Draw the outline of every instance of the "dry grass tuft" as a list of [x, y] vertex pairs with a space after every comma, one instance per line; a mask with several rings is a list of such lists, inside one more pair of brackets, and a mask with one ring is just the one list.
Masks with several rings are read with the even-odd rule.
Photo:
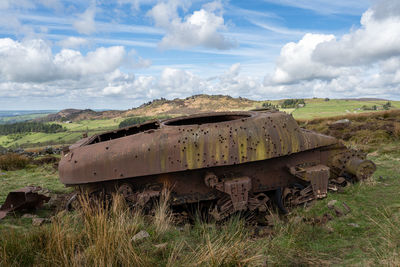
[[156, 233], [160, 235], [164, 233], [171, 228], [172, 220], [173, 220], [172, 213], [169, 206], [170, 195], [171, 191], [167, 188], [163, 188], [161, 192], [159, 200], [156, 202], [155, 207], [153, 221], [153, 225], [154, 223]]
[[25, 156], [13, 153], [8, 153], [0, 156], [0, 169], [7, 171], [16, 170], [25, 168], [28, 164], [30, 160]]
[[262, 251], [255, 241], [251, 239], [249, 234], [246, 229], [244, 221], [237, 217], [231, 219], [226, 225], [219, 227], [203, 223], [200, 223], [200, 235], [198, 244], [186, 245], [190, 248], [190, 252], [185, 254], [179, 262], [180, 265], [185, 266], [258, 266], [263, 264], [265, 257], [261, 254]]
[[380, 242], [379, 246], [373, 244], [369, 245], [372, 252], [376, 259], [375, 264], [385, 266], [400, 266], [400, 213], [397, 208], [397, 212], [393, 212], [388, 207], [379, 212], [381, 216], [378, 220], [370, 217], [369, 219], [372, 223], [378, 230], [380, 234]]
[[393, 133], [396, 138], [400, 138], [400, 123], [398, 122], [394, 122], [394, 128]]
[[112, 202], [104, 205], [93, 205], [86, 196], [80, 199], [81, 207], [77, 214], [73, 216], [63, 213], [59, 213], [54, 219], [48, 232], [47, 242], [45, 257], [48, 264], [54, 264], [62, 266], [82, 266], [86, 265], [95, 266], [127, 266], [132, 265], [137, 266], [146, 264], [146, 258], [140, 256], [134, 244], [131, 239], [144, 225], [143, 219], [139, 211], [133, 212], [127, 208], [123, 198], [119, 195], [115, 195]]

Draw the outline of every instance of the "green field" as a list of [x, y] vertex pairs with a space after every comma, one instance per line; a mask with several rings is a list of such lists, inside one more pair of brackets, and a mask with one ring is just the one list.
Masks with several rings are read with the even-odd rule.
[[88, 132], [89, 136], [90, 135], [118, 128], [119, 123], [124, 119], [122, 118], [117, 118], [113, 119], [84, 120], [78, 122], [66, 123], [58, 123], [68, 130], [64, 132], [52, 133], [32, 133], [13, 135], [0, 135], [0, 146], [7, 147], [16, 147], [20, 146], [25, 147], [30, 147], [50, 145], [63, 144], [69, 144], [73, 143], [82, 138], [83, 133]]
[[[338, 100], [334, 99], [327, 101], [322, 100], [324, 99], [306, 99], [306, 107], [299, 108], [292, 112], [295, 119], [303, 119], [301, 120], [343, 115], [360, 113], [365, 112], [372, 112], [368, 111], [360, 110], [363, 105], [370, 107], [374, 105], [381, 106], [388, 102], [382, 100], [378, 101], [369, 101], [347, 100]], [[400, 101], [391, 101], [392, 107], [395, 108], [400, 108]]]
[[48, 115], [49, 114], [43, 113], [39, 113], [41, 114], [33, 114], [21, 115], [5, 117], [0, 117], [0, 124], [11, 123], [19, 122], [23, 121], [34, 120], [32, 119], [42, 118]]

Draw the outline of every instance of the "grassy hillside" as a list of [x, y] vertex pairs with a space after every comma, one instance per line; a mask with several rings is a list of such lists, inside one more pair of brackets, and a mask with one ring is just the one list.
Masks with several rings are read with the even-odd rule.
[[264, 101], [255, 101], [243, 98], [233, 98], [229, 96], [215, 95], [216, 96], [202, 95], [198, 95], [183, 99], [165, 100], [155, 100], [142, 105], [139, 107], [125, 112], [124, 116], [141, 116], [170, 115], [174, 116], [187, 115], [203, 112], [241, 111], [253, 109], [261, 106]]
[[[280, 106], [284, 100], [262, 101], [255, 101], [242, 98], [234, 98], [227, 96], [217, 96], [200, 95], [181, 99], [167, 100], [163, 99], [155, 100], [148, 103], [144, 104], [137, 108], [124, 111], [110, 111], [96, 112], [92, 110], [65, 110], [42, 119], [40, 120], [55, 122], [60, 124], [68, 130], [65, 132], [52, 134], [34, 133], [14, 135], [0, 136], [0, 146], [7, 147], [36, 147], [61, 144], [61, 145], [74, 143], [82, 137], [83, 133], [87, 132], [90, 135], [117, 128], [121, 121], [127, 118], [136, 117], [149, 117], [153, 118], [169, 116], [173, 117], [178, 116], [204, 112], [229, 111], [238, 111], [249, 110], [262, 107], [263, 103], [269, 103]], [[324, 99], [305, 99], [306, 106], [298, 108], [279, 109], [292, 115], [299, 120], [309, 120], [315, 118], [319, 118], [372, 112], [368, 110], [363, 110], [363, 106], [370, 107], [376, 105], [380, 110], [387, 100], [346, 100], [332, 99], [328, 101]], [[400, 101], [391, 101], [392, 109], [400, 108]]]
[[11, 116], [1, 116], [0, 119], [0, 124], [12, 123], [31, 120], [42, 118], [43, 118], [49, 115], [49, 113], [39, 113], [37, 114], [30, 114]]

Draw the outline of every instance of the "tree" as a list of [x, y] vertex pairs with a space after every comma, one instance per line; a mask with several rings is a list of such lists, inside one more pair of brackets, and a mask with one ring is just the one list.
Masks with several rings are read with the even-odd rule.
[[389, 101], [383, 105], [383, 109], [385, 110], [389, 110], [390, 109], [392, 105], [390, 101]]
[[282, 108], [293, 108], [304, 107], [306, 104], [304, 100], [305, 99], [286, 99], [281, 105]]

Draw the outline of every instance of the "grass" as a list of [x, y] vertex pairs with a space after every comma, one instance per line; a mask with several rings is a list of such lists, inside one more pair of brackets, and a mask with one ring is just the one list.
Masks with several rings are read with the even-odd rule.
[[32, 185], [40, 186], [51, 190], [55, 193], [63, 193], [71, 191], [65, 187], [59, 180], [57, 171], [52, 165], [46, 164], [47, 165], [39, 166], [30, 165], [26, 168], [21, 170], [11, 171], [0, 171], [0, 203], [3, 203], [8, 193], [9, 192], [25, 186]]
[[[347, 100], [333, 99], [329, 101], [323, 101], [323, 99], [306, 99], [306, 107], [299, 108], [291, 113], [296, 119], [302, 119], [306, 120], [318, 118], [323, 118], [336, 116], [340, 115], [344, 115], [362, 113], [367, 111], [361, 110], [362, 105], [371, 106], [375, 105], [380, 106], [384, 105], [387, 101], [383, 100], [367, 101], [351, 100]], [[391, 101], [393, 108], [400, 108], [400, 101]]]
[[[0, 266], [51, 266], [55, 265], [70, 266], [86, 265], [107, 266], [250, 266], [276, 265], [289, 266], [322, 265], [400, 266], [400, 178], [398, 172], [400, 165], [400, 144], [395, 111], [386, 116], [382, 113], [371, 113], [360, 116], [351, 115], [353, 135], [345, 142], [352, 147], [365, 149], [370, 152], [368, 158], [376, 162], [377, 170], [371, 179], [346, 187], [342, 193], [330, 193], [326, 199], [315, 201], [311, 206], [295, 208], [288, 216], [279, 216], [272, 211], [274, 226], [258, 228], [247, 225], [243, 217], [233, 216], [224, 224], [208, 223], [198, 219], [193, 225], [177, 226], [173, 224], [173, 217], [168, 205], [169, 193], [164, 191], [156, 207], [154, 216], [144, 216], [141, 210], [131, 210], [118, 197], [106, 207], [89, 205], [87, 200], [83, 199], [83, 208], [72, 213], [62, 212], [50, 218], [52, 222], [39, 227], [32, 226], [30, 218], [21, 218], [21, 213], [9, 216], [0, 222]], [[4, 202], [7, 192], [31, 184], [39, 185], [54, 192], [64, 193], [69, 191], [58, 180], [57, 173], [51, 165], [45, 165], [38, 167], [30, 165], [22, 170], [4, 172], [0, 177], [0, 202]], [[323, 132], [329, 130], [328, 123], [341, 117], [305, 122], [306, 126]], [[337, 200], [337, 207], [343, 210], [343, 202], [351, 208], [351, 213], [338, 217], [326, 204], [332, 200]], [[131, 237], [143, 230], [149, 233], [150, 237], [134, 242]], [[324, 224], [317, 221], [326, 214], [330, 214], [333, 219]], [[45, 209], [36, 213], [42, 217], [55, 215]], [[374, 128], [363, 129], [362, 124]], [[347, 128], [336, 134], [345, 134]], [[380, 124], [381, 118], [387, 119]]]
[[30, 160], [25, 156], [17, 154], [9, 153], [8, 154], [2, 155], [0, 155], [0, 169], [7, 170], [5, 171], [14, 170], [22, 169], [26, 167]]
[[[396, 197], [400, 189], [400, 181], [397, 171], [400, 166], [400, 158], [398, 152], [392, 151], [369, 157], [377, 164], [378, 168], [372, 179], [347, 187], [343, 193], [332, 193], [325, 199], [315, 202], [313, 206], [306, 208], [298, 207], [285, 217], [274, 216], [275, 225], [271, 228], [262, 228], [267, 234], [254, 234], [255, 227], [248, 227], [242, 217], [234, 216], [225, 224], [207, 223], [198, 219], [193, 226], [174, 226], [171, 222], [171, 214], [168, 208], [168, 194], [164, 194], [157, 206], [155, 216], [143, 216], [140, 210], [132, 211], [118, 198], [107, 208], [97, 206], [83, 205], [84, 209], [71, 213], [61, 212], [52, 218], [52, 223], [38, 227], [29, 226], [29, 219], [20, 219], [12, 216], [0, 223], [0, 261], [0, 265], [9, 266], [21, 264], [28, 265], [50, 266], [55, 264], [65, 266], [89, 265], [94, 266], [134, 265], [147, 266], [260, 266], [265, 263], [269, 265], [398, 265], [400, 249], [400, 198]], [[57, 191], [66, 192], [58, 183], [54, 173], [43, 178], [46, 172], [53, 172], [48, 167], [29, 169], [40, 180], [50, 180], [52, 184], [41, 182], [43, 186]], [[338, 217], [327, 207], [327, 203], [334, 199], [338, 201], [338, 208], [345, 202], [351, 209], [351, 213]], [[325, 224], [312, 223], [325, 213], [330, 213], [334, 219]], [[147, 231], [151, 237], [138, 241], [132, 241], [132, 237], [141, 230]], [[7, 172], [8, 178], [25, 176], [25, 180], [33, 181], [22, 171]]]
[[35, 114], [31, 114], [21, 115], [11, 116], [1, 117], [0, 115], [0, 124], [11, 123], [26, 121], [30, 120], [44, 117], [48, 115], [50, 113], [37, 113]]

